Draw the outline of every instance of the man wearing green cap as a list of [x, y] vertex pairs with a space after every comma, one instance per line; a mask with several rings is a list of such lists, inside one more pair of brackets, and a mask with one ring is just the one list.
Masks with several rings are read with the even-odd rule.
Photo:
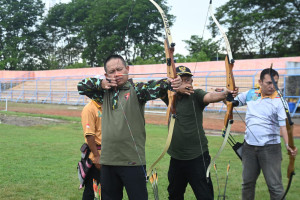
[[183, 200], [187, 184], [189, 183], [197, 199], [214, 200], [213, 186], [211, 180], [207, 181], [206, 176], [206, 172], [207, 168], [210, 163], [210, 157], [208, 149], [208, 141], [205, 135], [202, 124], [203, 120], [203, 110], [208, 104], [221, 101], [225, 99], [230, 92], [236, 97], [238, 90], [230, 91], [226, 89], [222, 92], [208, 93], [200, 89], [193, 90], [193, 82], [191, 70], [183, 65], [176, 68], [177, 75], [181, 76], [182, 84], [177, 92], [178, 93], [176, 101], [176, 118], [172, 141], [169, 148], [168, 153], [171, 157], [168, 175], [169, 182], [168, 191], [170, 200]]

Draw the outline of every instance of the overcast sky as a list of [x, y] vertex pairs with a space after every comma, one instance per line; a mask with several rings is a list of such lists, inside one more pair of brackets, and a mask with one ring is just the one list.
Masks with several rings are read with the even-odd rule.
[[[206, 18], [208, 12], [209, 0], [168, 0], [168, 5], [172, 8], [170, 13], [176, 16], [176, 20], [174, 24], [171, 28], [171, 32], [172, 34], [173, 40], [176, 44], [175, 49], [175, 53], [179, 53], [185, 55], [189, 54], [185, 47], [185, 43], [181, 40], [189, 40], [192, 35], [197, 35], [201, 37], [204, 30], [204, 39], [211, 38], [210, 32], [204, 27]], [[70, 2], [72, 0], [43, 0], [46, 4], [46, 8], [49, 8], [54, 2], [59, 3], [59, 2], [64, 3]], [[230, 0], [213, 0], [213, 8], [218, 7], [224, 4]], [[207, 27], [208, 22], [207, 20], [206, 25]]]

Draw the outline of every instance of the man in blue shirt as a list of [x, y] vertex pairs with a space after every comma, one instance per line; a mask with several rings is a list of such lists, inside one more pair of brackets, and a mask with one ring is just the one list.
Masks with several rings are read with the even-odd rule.
[[288, 138], [285, 120], [286, 116], [285, 110], [271, 79], [270, 74], [274, 75], [275, 82], [278, 82], [279, 76], [277, 71], [267, 68], [261, 72], [259, 83], [261, 89], [253, 89], [239, 94], [236, 98], [239, 102], [239, 106], [247, 105], [246, 122], [247, 127], [245, 133], [245, 139], [242, 156], [243, 169], [242, 200], [253, 200], [255, 197], [255, 189], [256, 181], [262, 169], [270, 194], [270, 199], [281, 199], [284, 194], [284, 189], [282, 184], [281, 165], [282, 156], [281, 147], [280, 133], [282, 134], [286, 148], [294, 157], [297, 153], [297, 149], [294, 150], [288, 146]]

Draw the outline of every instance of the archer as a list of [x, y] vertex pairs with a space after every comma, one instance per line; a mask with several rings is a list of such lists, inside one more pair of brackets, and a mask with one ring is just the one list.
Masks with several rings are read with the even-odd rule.
[[188, 67], [180, 66], [176, 68], [177, 75], [181, 77], [183, 83], [182, 84], [177, 91], [177, 96], [175, 105], [176, 113], [176, 118], [173, 136], [168, 152], [171, 157], [168, 174], [169, 183], [168, 190], [170, 200], [183, 200], [187, 184], [190, 184], [197, 199], [214, 199], [214, 195], [212, 182], [210, 178], [206, 179], [206, 172], [210, 162], [210, 157], [208, 147], [208, 141], [205, 135], [202, 123], [203, 121], [203, 111], [208, 104], [224, 100], [230, 94], [236, 96], [238, 92], [238, 87], [233, 91], [226, 89], [222, 92], [208, 93], [200, 89], [193, 90], [192, 82], [193, 84], [193, 75]]
[[124, 185], [130, 200], [148, 200], [148, 195], [146, 185], [146, 179], [145, 142], [146, 138], [144, 112], [146, 102], [153, 99], [165, 97], [169, 89], [177, 89], [181, 84], [181, 80], [179, 77], [175, 79], [163, 79], [156, 81], [153, 80], [146, 83], [141, 82], [133, 83], [132, 79], [128, 79], [129, 67], [121, 56], [117, 55], [111, 55], [105, 61], [104, 66], [106, 79], [90, 78], [85, 79], [78, 83], [78, 88], [79, 94], [87, 96], [97, 102], [103, 103], [102, 124], [102, 138], [101, 157], [100, 162], [101, 166], [101, 179], [102, 199], [108, 199], [121, 200], [123, 197], [123, 191]]
[[[286, 111], [283, 105], [285, 100], [280, 98], [279, 93], [275, 89], [275, 85], [277, 85], [279, 78], [278, 72], [268, 67], [261, 72], [259, 81], [260, 89], [253, 89], [239, 94], [235, 99], [239, 101], [239, 106], [247, 105], [246, 118], [246, 125], [245, 138], [242, 155], [243, 171], [242, 175], [243, 179], [242, 188], [242, 200], [253, 200], [255, 197], [255, 189], [256, 181], [262, 169], [262, 171], [268, 187], [270, 195], [270, 199], [280, 199], [284, 198], [284, 188], [282, 183], [281, 168], [282, 155], [281, 148], [280, 132], [283, 137], [287, 151], [290, 152], [291, 156], [295, 157], [297, 153], [297, 148], [292, 145], [289, 145], [289, 140], [286, 127]], [[273, 77], [269, 76], [272, 74]]]

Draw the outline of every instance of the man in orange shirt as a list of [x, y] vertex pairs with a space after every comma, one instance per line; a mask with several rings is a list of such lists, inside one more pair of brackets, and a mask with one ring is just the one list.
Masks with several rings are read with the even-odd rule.
[[85, 200], [94, 200], [93, 179], [97, 180], [98, 183], [100, 183], [100, 171], [101, 167], [100, 163], [101, 143], [101, 125], [102, 109], [102, 105], [92, 100], [92, 101], [87, 104], [83, 109], [81, 115], [81, 119], [85, 140], [89, 147], [90, 151], [89, 160], [90, 158], [93, 163], [92, 167], [89, 170], [86, 177], [85, 182], [85, 187], [82, 199]]

